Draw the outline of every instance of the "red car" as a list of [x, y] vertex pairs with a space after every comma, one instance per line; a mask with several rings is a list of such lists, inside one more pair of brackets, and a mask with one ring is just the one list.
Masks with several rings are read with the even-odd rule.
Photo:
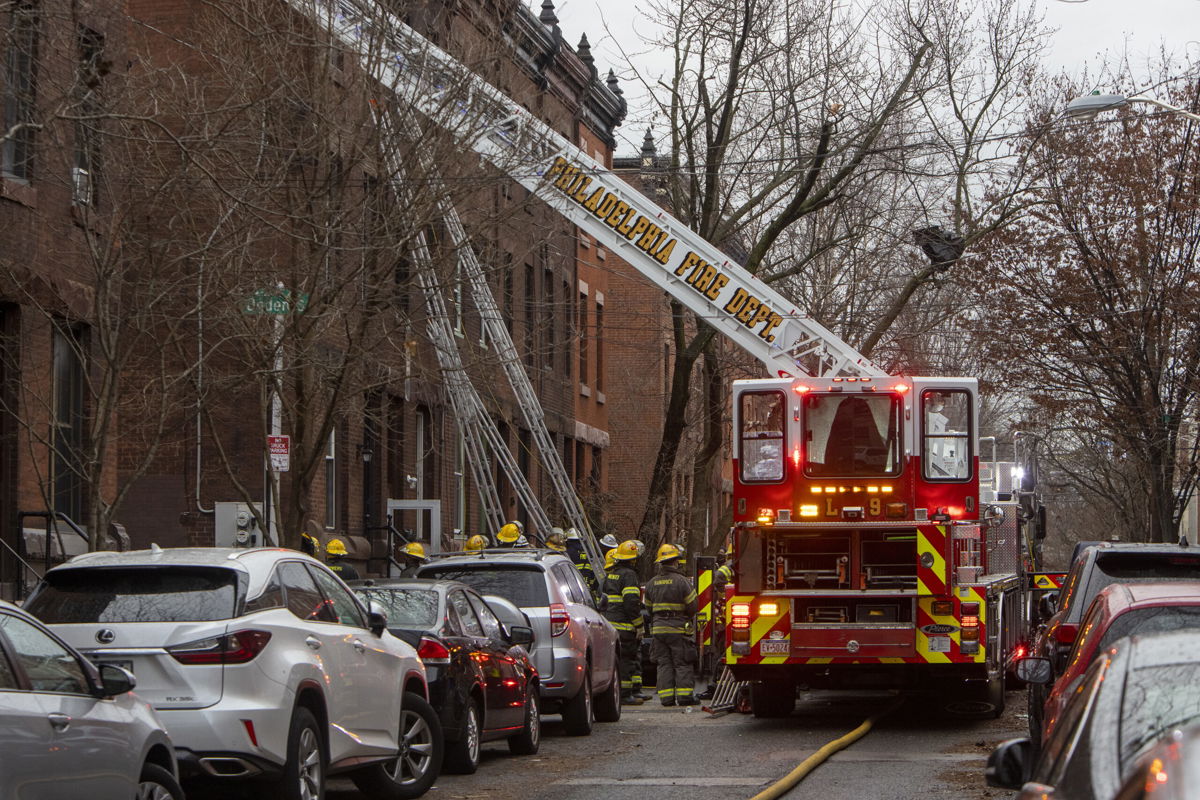
[[1098, 593], [1082, 618], [1077, 639], [1062, 673], [1047, 696], [1043, 711], [1043, 742], [1047, 739], [1089, 666], [1097, 655], [1104, 652], [1120, 639], [1134, 634], [1143, 635], [1189, 629], [1200, 629], [1200, 580], [1111, 584]]

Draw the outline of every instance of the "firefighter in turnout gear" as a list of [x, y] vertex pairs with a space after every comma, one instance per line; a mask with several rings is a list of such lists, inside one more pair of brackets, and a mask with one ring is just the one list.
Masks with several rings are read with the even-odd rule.
[[695, 667], [697, 656], [692, 624], [696, 611], [697, 595], [690, 581], [681, 573], [679, 565], [681, 551], [674, 545], [667, 543], [661, 546], [656, 556], [657, 572], [646, 588], [646, 604], [651, 616], [651, 633], [653, 637], [653, 650], [658, 669], [657, 686], [662, 705], [695, 705], [694, 691]]
[[619, 644], [619, 668], [621, 684], [621, 705], [641, 705], [644, 701], [635, 695], [633, 676], [637, 672], [638, 638], [636, 627], [641, 618], [642, 602], [637, 576], [632, 567], [632, 562], [637, 556], [637, 549], [634, 541], [625, 541], [619, 545], [613, 553], [614, 565], [606, 574], [605, 589], [607, 604], [604, 614], [617, 631]]
[[[566, 554], [580, 574], [593, 597], [598, 600], [601, 590], [595, 572], [591, 567], [581, 536], [575, 528], [568, 528], [565, 534], [566, 538], [565, 544]], [[607, 564], [604, 570], [608, 570]]]
[[488, 545], [487, 539], [483, 535], [475, 534], [470, 537], [465, 544], [463, 552], [469, 554], [482, 552]]
[[496, 536], [496, 539], [499, 547], [517, 547], [520, 539], [524, 536], [522, 523], [514, 520], [501, 527]]
[[349, 553], [341, 539], [333, 538], [325, 545], [328, 567], [345, 581], [358, 580], [360, 576], [355, 567], [344, 560]]
[[399, 577], [406, 578], [411, 578], [416, 577], [418, 568], [428, 561], [425, 549], [421, 543], [416, 542], [412, 542], [405, 545], [402, 549], [403, 567]]

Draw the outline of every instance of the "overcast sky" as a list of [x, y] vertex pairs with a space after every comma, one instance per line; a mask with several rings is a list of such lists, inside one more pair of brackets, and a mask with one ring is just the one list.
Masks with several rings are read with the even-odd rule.
[[[1047, 25], [1056, 29], [1051, 50], [1047, 56], [1047, 66], [1056, 71], [1064, 69], [1075, 73], [1085, 64], [1107, 53], [1117, 53], [1127, 48], [1134, 63], [1142, 61], [1162, 43], [1178, 55], [1180, 64], [1186, 52], [1200, 62], [1200, 0], [1086, 0], [1082, 2], [1063, 2], [1059, 0], [1035, 0], [1045, 13]], [[640, 49], [633, 25], [645, 23], [630, 0], [555, 0], [555, 7], [565, 39], [574, 46], [586, 32], [602, 75], [621, 64], [614, 41], [606, 40], [605, 23], [614, 37], [634, 52]], [[625, 155], [636, 153], [644, 133], [645, 125], [631, 120], [618, 131], [618, 153]], [[643, 68], [655, 69], [651, 53], [634, 59]], [[542, 0], [524, 0], [536, 12], [540, 11]], [[637, 102], [633, 87], [625, 86], [630, 98]]]

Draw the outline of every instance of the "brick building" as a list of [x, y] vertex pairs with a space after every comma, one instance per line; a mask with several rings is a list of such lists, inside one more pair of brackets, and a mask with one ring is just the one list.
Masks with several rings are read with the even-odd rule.
[[[391, 327], [371, 340], [332, 328], [319, 336], [302, 330], [310, 321], [341, 319], [348, 250], [378, 258], [385, 248], [347, 247], [343, 237], [363, 236], [363, 220], [339, 230], [336, 256], [324, 252], [325, 276], [339, 286], [316, 284], [295, 265], [314, 256], [259, 232], [298, 226], [353, 206], [366, 219], [376, 198], [398, 199], [377, 177], [379, 167], [340, 151], [310, 152], [280, 134], [316, 126], [312, 112], [322, 101], [268, 104], [260, 88], [294, 91], [290, 62], [282, 59], [242, 85], [218, 63], [237, 45], [212, 29], [203, 4], [143, 0], [97, 8], [94, 20], [77, 16], [62, 2], [17, 3], [4, 19], [6, 75], [29, 75], [29, 86], [4, 85], [6, 129], [25, 119], [39, 126], [6, 141], [0, 192], [0, 344], [0, 542], [4, 580], [15, 579], [16, 512], [59, 510], [86, 529], [121, 523], [135, 546], [224, 543], [235, 506], [265, 495], [264, 438], [273, 427], [292, 436], [296, 461], [279, 483], [285, 523], [326, 537], [348, 537], [356, 556], [378, 556], [389, 499], [415, 507], [396, 516], [396, 524], [429, 535], [435, 514], [441, 519], [442, 545], [483, 529], [482, 517], [434, 356], [423, 330], [423, 306], [404, 257], [383, 266], [396, 279], [384, 311]], [[610, 435], [605, 391], [607, 274], [587, 261], [594, 247], [517, 184], [467, 161], [445, 167], [467, 226], [542, 405], [555, 445], [593, 512], [605, 511]], [[566, 136], [609, 162], [624, 106], [614, 80], [601, 81], [584, 42], [579, 52], [564, 43], [549, 2], [537, 13], [513, 1], [420, 5], [405, 19]], [[459, 349], [503, 435], [549, 511], [555, 502], [524, 425], [450, 257], [441, 252], [442, 288], [454, 314]], [[104, 129], [63, 111], [145, 107], [149, 99], [174, 138], [143, 136], [140, 151], [115, 153]], [[312, 410], [292, 387], [337, 388], [305, 373], [348, 364], [343, 352], [367, 342], [372, 349], [343, 398]], [[266, 197], [293, 197], [314, 174], [346, 190], [338, 204], [282, 221], [280, 211], [263, 212]], [[316, 92], [355, 99], [354, 66], [327, 44], [328, 61], [296, 60], [322, 82]], [[230, 98], [245, 101], [239, 115], [225, 118], [224, 141], [199, 127], [197, 110]], [[231, 5], [221, 12], [266, 42], [287, 20], [250, 16], [257, 4]], [[250, 200], [232, 174], [248, 185], [280, 162], [289, 178]], [[125, 333], [131, 360], [96, 357], [114, 329]], [[270, 386], [283, 386], [279, 424], [271, 420]], [[525, 514], [502, 479], [502, 501], [513, 518]], [[115, 290], [138, 306], [103, 305]], [[446, 249], [433, 220], [426, 227], [437, 251]], [[262, 104], [260, 129], [244, 122]], [[244, 158], [256, 147], [267, 154], [257, 163]], [[304, 199], [311, 210], [321, 193], [313, 189]], [[112, 265], [126, 270], [115, 288]]]

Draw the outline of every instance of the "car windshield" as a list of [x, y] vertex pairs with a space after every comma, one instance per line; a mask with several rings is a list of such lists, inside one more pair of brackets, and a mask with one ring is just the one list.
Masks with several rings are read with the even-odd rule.
[[1200, 554], [1170, 553], [1101, 552], [1097, 556], [1084, 592], [1077, 599], [1072, 598], [1068, 621], [1078, 621], [1090, 603], [1103, 588], [1114, 583], [1171, 580], [1200, 580]]
[[545, 574], [541, 568], [532, 565], [487, 563], [476, 565], [448, 565], [427, 567], [419, 571], [420, 577], [459, 581], [473, 587], [481, 595], [497, 595], [506, 599], [519, 607], [545, 607], [549, 602]]
[[48, 624], [206, 621], [229, 619], [235, 616], [237, 602], [238, 572], [220, 567], [181, 567], [80, 568], [50, 572], [36, 592], [25, 604], [25, 609]]
[[437, 591], [429, 589], [415, 589], [388, 587], [357, 588], [356, 593], [365, 602], [375, 602], [384, 607], [388, 618], [388, 627], [409, 629], [428, 630], [436, 627], [439, 620], [439, 597]]
[[1145, 667], [1130, 670], [1125, 685], [1120, 723], [1120, 772], [1124, 773], [1129, 765], [1145, 748], [1170, 730], [1200, 719], [1200, 663], [1180, 663]]

